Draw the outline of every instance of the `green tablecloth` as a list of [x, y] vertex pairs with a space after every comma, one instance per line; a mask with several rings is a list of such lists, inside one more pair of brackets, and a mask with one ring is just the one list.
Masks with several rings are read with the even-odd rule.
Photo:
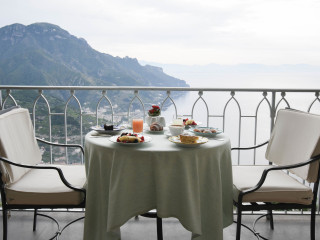
[[165, 135], [150, 135], [153, 140], [149, 143], [144, 143], [137, 146], [123, 146], [123, 144], [112, 143], [108, 138], [93, 138], [89, 132], [85, 139], [85, 160], [87, 176], [87, 195], [84, 234], [84, 240], [113, 240], [121, 238], [119, 228], [132, 217], [146, 212], [152, 209], [156, 209], [159, 216], [163, 218], [170, 217], [176, 217], [186, 229], [192, 232], [192, 239], [203, 240], [223, 240], [223, 228], [231, 224], [233, 219], [232, 196], [232, 175], [230, 141], [224, 134], [218, 136], [225, 141], [211, 140], [197, 148], [182, 148], [169, 141]]

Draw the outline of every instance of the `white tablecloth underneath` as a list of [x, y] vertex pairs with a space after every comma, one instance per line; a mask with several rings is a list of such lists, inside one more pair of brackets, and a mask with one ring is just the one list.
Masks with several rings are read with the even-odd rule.
[[233, 219], [232, 196], [232, 175], [230, 141], [223, 133], [218, 137], [224, 141], [211, 140], [207, 143], [197, 148], [182, 148], [168, 141], [166, 135], [150, 135], [153, 140], [149, 143], [144, 143], [137, 146], [123, 146], [123, 144], [113, 143], [107, 138], [93, 138], [89, 132], [85, 139], [85, 158], [87, 177], [87, 194], [84, 233], [84, 240], [111, 240], [120, 239], [120, 226], [133, 217], [153, 209], [157, 209], [158, 216], [162, 218], [171, 217], [177, 218], [186, 229], [192, 232], [192, 239], [203, 240], [201, 239], [223, 240], [223, 228], [231, 224]]

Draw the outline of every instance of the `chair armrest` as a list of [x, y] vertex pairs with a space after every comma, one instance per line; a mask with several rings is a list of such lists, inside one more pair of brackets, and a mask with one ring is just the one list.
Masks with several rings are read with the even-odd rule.
[[259, 181], [256, 186], [255, 186], [240, 193], [239, 196], [242, 195], [248, 194], [257, 190], [261, 187], [266, 179], [267, 175], [270, 171], [282, 170], [286, 170], [301, 167], [307, 165], [320, 160], [320, 154], [319, 154], [315, 156], [307, 160], [307, 161], [295, 164], [280, 166], [275, 166], [264, 170]]
[[55, 143], [41, 139], [36, 137], [36, 140], [43, 143], [54, 146], [69, 147], [75, 147], [80, 148], [83, 155], [84, 155], [84, 150], [82, 146], [78, 144], [67, 144]]
[[45, 166], [27, 165], [23, 164], [15, 163], [5, 158], [0, 156], [0, 161], [5, 162], [5, 163], [19, 167], [25, 168], [36, 169], [49, 169], [56, 170], [58, 173], [61, 180], [65, 185], [66, 186], [71, 189], [77, 191], [83, 192], [85, 195], [86, 191], [84, 188], [79, 188], [74, 186], [68, 182], [64, 176], [64, 175], [61, 169], [57, 167], [53, 166]]
[[267, 144], [268, 144], [269, 140], [265, 142], [251, 147], [239, 147], [231, 148], [231, 150], [249, 150], [258, 148], [263, 146]]

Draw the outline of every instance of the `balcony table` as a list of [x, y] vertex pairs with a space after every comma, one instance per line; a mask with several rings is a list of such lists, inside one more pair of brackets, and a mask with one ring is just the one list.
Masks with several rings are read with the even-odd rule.
[[110, 240], [121, 239], [120, 227], [133, 217], [153, 209], [157, 209], [158, 216], [162, 218], [173, 217], [177, 218], [184, 227], [192, 233], [190, 238], [201, 240], [223, 240], [223, 228], [230, 225], [233, 219], [232, 194], [232, 175], [230, 141], [226, 135], [220, 134], [219, 139], [224, 141], [212, 140], [196, 148], [182, 148], [169, 141], [166, 135], [147, 135], [152, 138], [152, 142], [131, 146], [124, 146], [118, 143], [113, 143], [106, 137], [92, 137], [90, 131], [85, 138], [85, 161], [87, 177], [86, 187], [87, 191], [86, 208], [84, 228], [84, 240]]

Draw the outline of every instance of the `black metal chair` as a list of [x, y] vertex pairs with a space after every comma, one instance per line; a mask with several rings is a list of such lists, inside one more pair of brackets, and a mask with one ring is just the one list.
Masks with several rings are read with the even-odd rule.
[[[269, 217], [271, 230], [274, 228], [272, 210], [311, 209], [310, 239], [315, 240], [315, 218], [317, 195], [319, 184], [320, 169], [319, 165], [320, 155], [320, 116], [286, 108], [285, 110], [279, 110], [273, 131], [269, 141], [254, 147], [244, 148], [232, 148], [232, 150], [247, 150], [254, 149], [268, 144], [266, 154], [266, 159], [270, 161], [273, 165], [261, 166], [233, 166], [234, 197], [234, 204], [237, 208], [237, 228], [236, 239], [240, 240], [242, 213], [244, 211], [267, 211], [267, 214], [263, 215]], [[256, 232], [254, 226], [252, 231], [259, 240], [261, 238], [266, 239]], [[310, 183], [314, 186], [307, 186], [304, 182]], [[255, 222], [260, 219], [261, 215]]]
[[36, 224], [37, 216], [42, 216], [50, 218], [57, 223], [58, 229], [51, 239], [58, 238], [64, 229], [74, 222], [83, 218], [79, 218], [67, 224], [64, 228], [60, 229], [59, 223], [52, 217], [39, 213], [37, 209], [72, 208], [85, 208], [86, 191], [83, 187], [86, 180], [84, 166], [75, 166], [69, 165], [61, 166], [41, 164], [41, 154], [38, 146], [37, 141], [55, 146], [66, 147], [78, 147], [84, 153], [82, 146], [74, 144], [60, 144], [48, 142], [40, 139], [36, 139], [28, 110], [21, 108], [14, 108], [13, 110], [0, 112], [0, 182], [3, 217], [3, 239], [6, 240], [8, 235], [7, 228], [7, 212], [12, 209], [34, 209], [34, 213], [33, 230], [36, 231]]
[[163, 240], [163, 231], [162, 222], [162, 218], [161, 218], [158, 216], [156, 211], [149, 211], [149, 212], [142, 214], [141, 215], [141, 216], [149, 218], [156, 218], [157, 232], [157, 240]]

